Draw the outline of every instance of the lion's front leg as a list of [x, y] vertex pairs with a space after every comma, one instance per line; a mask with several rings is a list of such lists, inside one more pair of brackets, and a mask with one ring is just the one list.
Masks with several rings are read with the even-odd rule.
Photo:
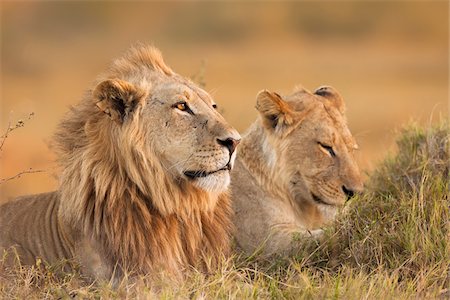
[[75, 256], [76, 260], [80, 263], [80, 267], [81, 273], [90, 279], [111, 282], [111, 279], [114, 283], [114, 278], [120, 278], [118, 270], [116, 271], [111, 265], [104, 254], [104, 252], [98, 242], [88, 238], [82, 236], [75, 244]]

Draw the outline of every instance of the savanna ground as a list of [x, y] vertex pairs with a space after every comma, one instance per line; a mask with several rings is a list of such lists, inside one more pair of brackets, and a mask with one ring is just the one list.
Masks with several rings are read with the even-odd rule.
[[[0, 202], [15, 196], [52, 190], [57, 186], [57, 172], [49, 141], [56, 124], [69, 105], [76, 103], [95, 76], [115, 57], [136, 41], [152, 42], [162, 50], [168, 64], [180, 74], [190, 76], [213, 94], [227, 120], [241, 132], [256, 118], [254, 104], [256, 92], [265, 88], [288, 94], [297, 83], [311, 89], [323, 84], [334, 85], [346, 99], [349, 125], [361, 148], [357, 158], [367, 177], [365, 193], [354, 199], [320, 242], [300, 241], [298, 255], [287, 258], [271, 258], [264, 261], [236, 256], [228, 261], [215, 273], [206, 275], [193, 270], [182, 284], [164, 280], [150, 286], [145, 278], [133, 281], [124, 280], [115, 290], [109, 284], [87, 285], [75, 274], [56, 275], [57, 266], [45, 268], [19, 268], [0, 273], [0, 298], [36, 299], [45, 298], [150, 298], [266, 298], [309, 299], [314, 298], [371, 299], [450, 298], [449, 199], [449, 142], [448, 103], [449, 3], [444, 1], [414, 2], [351, 2], [218, 3], [80, 2], [59, 2], [1, 1], [0, 5], [1, 53], [0, 125], [3, 134], [8, 126], [19, 126], [4, 140], [0, 137]], [[399, 131], [410, 119], [417, 120], [418, 124]], [[40, 172], [2, 181], [31, 170]]]
[[124, 279], [115, 289], [108, 283], [86, 285], [77, 273], [60, 273], [57, 266], [44, 266], [40, 261], [36, 267], [18, 267], [0, 273], [0, 297], [5, 299], [76, 298], [105, 298], [218, 299], [224, 298], [241, 299], [254, 298], [293, 299], [327, 298], [331, 299], [448, 299], [450, 295], [450, 251], [449, 194], [450, 128], [448, 122], [444, 121], [439, 125], [424, 129], [413, 124], [399, 134], [397, 154], [388, 156], [381, 165], [376, 168], [369, 178], [366, 191], [351, 201], [334, 225], [327, 228], [321, 241], [299, 240], [298, 253], [291, 257], [273, 257], [264, 261], [254, 257], [234, 257], [228, 260], [214, 273], [206, 274], [193, 270], [189, 272], [186, 280], [181, 283], [163, 279], [150, 283], [144, 278], [130, 280]]

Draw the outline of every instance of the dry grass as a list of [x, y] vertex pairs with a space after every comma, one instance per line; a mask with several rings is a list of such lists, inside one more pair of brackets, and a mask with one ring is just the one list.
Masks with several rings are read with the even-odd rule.
[[253, 298], [299, 299], [323, 298], [338, 299], [383, 299], [450, 298], [450, 284], [449, 203], [448, 190], [450, 153], [449, 148], [450, 130], [448, 122], [427, 129], [411, 126], [402, 132], [398, 141], [398, 154], [388, 158], [374, 172], [369, 179], [367, 191], [353, 202], [333, 227], [328, 229], [322, 242], [318, 243], [312, 242], [303, 243], [296, 256], [288, 258], [273, 258], [267, 261], [257, 261], [240, 257], [225, 262], [216, 273], [207, 275], [192, 270], [183, 283], [162, 280], [150, 286], [145, 278], [125, 280], [113, 289], [110, 284], [86, 285], [76, 273], [57, 273], [58, 267], [36, 268], [25, 267], [3, 272], [0, 278], [0, 297], [25, 299], [56, 298], [160, 298], [164, 299], [183, 298], [234, 298], [238, 299]]

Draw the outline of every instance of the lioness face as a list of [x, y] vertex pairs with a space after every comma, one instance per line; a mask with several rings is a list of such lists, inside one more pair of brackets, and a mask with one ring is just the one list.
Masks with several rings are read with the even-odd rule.
[[230, 182], [230, 171], [233, 166], [236, 155], [236, 148], [240, 140], [240, 136], [236, 130], [231, 127], [217, 111], [217, 105], [206, 92], [190, 83], [181, 84], [177, 81], [157, 87], [149, 98], [149, 104], [144, 113], [151, 115], [159, 120], [151, 125], [151, 140], [156, 141], [153, 146], [163, 159], [166, 169], [178, 178], [186, 180], [200, 188], [212, 192], [220, 192], [225, 190]]
[[[237, 131], [231, 127], [217, 111], [217, 106], [208, 93], [181, 77], [176, 76], [159, 81], [155, 80], [150, 87], [140, 82], [132, 83], [117, 79], [106, 80], [98, 85], [94, 93], [100, 100], [97, 105], [126, 128], [126, 122], [135, 122], [137, 126], [135, 136], [140, 138], [133, 142], [137, 145], [144, 145], [145, 155], [155, 155], [163, 166], [166, 172], [180, 182], [186, 182], [208, 192], [224, 192], [230, 184], [230, 171], [233, 166], [236, 155], [236, 148], [241, 138]], [[117, 99], [127, 99], [126, 104], [118, 104]], [[115, 115], [118, 109], [119, 115]], [[106, 101], [100, 99], [111, 99]]]
[[[358, 147], [347, 126], [344, 116], [344, 103], [339, 94], [333, 88], [319, 88], [314, 94], [304, 90], [299, 91], [287, 97], [283, 98], [276, 94], [265, 91], [258, 96], [258, 107], [263, 116], [266, 130], [271, 131], [270, 139], [276, 158], [274, 162], [282, 173], [280, 176], [296, 198], [302, 201], [306, 199], [312, 204], [318, 206], [326, 220], [333, 217], [337, 209], [341, 206], [357, 192], [362, 191], [362, 182], [360, 173], [354, 157], [354, 152]], [[273, 104], [278, 108], [274, 110]], [[271, 110], [267, 109], [272, 106]]]

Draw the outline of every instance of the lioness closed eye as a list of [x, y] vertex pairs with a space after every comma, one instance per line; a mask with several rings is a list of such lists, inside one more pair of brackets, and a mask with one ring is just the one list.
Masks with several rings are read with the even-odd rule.
[[216, 105], [211, 96], [187, 79], [178, 75], [165, 65], [159, 51], [149, 46], [133, 47], [124, 57], [115, 61], [107, 72], [99, 78], [95, 86], [78, 105], [71, 110], [60, 124], [55, 137], [62, 170], [59, 189], [54, 192], [24, 197], [7, 203], [0, 207], [0, 252], [15, 246], [22, 263], [33, 264], [38, 257], [50, 263], [63, 259], [71, 259], [80, 264], [83, 273], [92, 277], [108, 279], [112, 275], [127, 271], [146, 273], [165, 271], [178, 274], [190, 266], [202, 266], [206, 260], [213, 263], [229, 250], [231, 207], [226, 191], [230, 181], [230, 171], [233, 165], [240, 136], [215, 109]]
[[344, 100], [332, 87], [322, 87], [311, 93], [303, 89], [299, 90], [288, 96], [284, 97], [270, 91], [261, 91], [257, 97], [257, 106], [260, 116], [243, 137], [235, 169], [232, 173], [232, 198], [235, 212], [236, 238], [238, 245], [245, 251], [249, 253], [261, 248], [265, 254], [291, 251], [293, 235], [298, 233], [319, 232], [322, 226], [333, 219], [337, 211], [351, 197], [362, 189], [361, 176], [353, 155], [357, 145], [346, 124], [344, 113]]

